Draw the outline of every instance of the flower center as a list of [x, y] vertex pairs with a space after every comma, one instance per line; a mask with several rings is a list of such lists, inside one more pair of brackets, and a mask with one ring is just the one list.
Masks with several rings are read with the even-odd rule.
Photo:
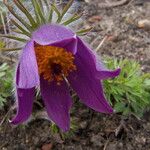
[[58, 83], [64, 79], [64, 77], [67, 77], [69, 73], [75, 70], [76, 70], [76, 65], [74, 65], [74, 55], [70, 52], [67, 51], [63, 48], [52, 46], [45, 46], [37, 45], [36, 43], [35, 48], [35, 52], [37, 60], [38, 67], [39, 73], [39, 74], [43, 76], [44, 79], [49, 81], [49, 82], [54, 80]]

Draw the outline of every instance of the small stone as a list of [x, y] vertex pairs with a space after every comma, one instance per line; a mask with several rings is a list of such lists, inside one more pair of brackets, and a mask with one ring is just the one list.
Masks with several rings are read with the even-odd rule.
[[118, 144], [118, 148], [123, 148], [123, 143], [121, 142], [119, 143]]
[[107, 146], [106, 150], [117, 150], [117, 144], [115, 143], [111, 143]]
[[150, 20], [145, 19], [143, 20], [138, 21], [138, 27], [141, 28], [148, 30], [150, 30]]
[[83, 129], [86, 128], [87, 124], [87, 121], [83, 121], [80, 123], [80, 127]]
[[103, 138], [100, 134], [96, 134], [98, 135], [94, 135], [91, 137], [91, 141], [95, 146], [102, 147], [103, 145], [104, 139]]
[[39, 140], [39, 138], [37, 137], [35, 137], [33, 142], [36, 146], [38, 144]]
[[135, 139], [137, 143], [144, 145], [145, 145], [146, 141], [146, 138], [144, 137], [136, 137]]
[[94, 15], [96, 16], [92, 16], [91, 19], [90, 17], [88, 21], [91, 23], [98, 22], [102, 20], [102, 17], [100, 16]]
[[67, 146], [66, 145], [65, 150], [76, 150], [74, 149], [79, 150], [83, 150], [81, 145], [77, 146], [78, 145], [74, 145], [72, 146]]
[[134, 150], [133, 146], [131, 144], [127, 143], [127, 150]]
[[42, 150], [51, 150], [53, 146], [52, 143], [48, 143], [50, 144], [45, 144], [42, 146]]

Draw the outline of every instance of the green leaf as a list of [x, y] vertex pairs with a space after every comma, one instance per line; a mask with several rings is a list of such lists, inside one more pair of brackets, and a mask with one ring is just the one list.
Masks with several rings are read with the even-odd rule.
[[4, 98], [0, 95], [0, 108], [2, 108], [3, 107], [5, 102], [6, 102], [6, 99]]
[[3, 63], [0, 67], [0, 71], [4, 71], [8, 69], [8, 67], [7, 63]]
[[22, 47], [17, 47], [19, 48], [0, 48], [0, 51], [17, 51], [22, 49]]
[[8, 5], [6, 1], [4, 1], [5, 6], [6, 6], [11, 14], [19, 21], [30, 31], [34, 30], [33, 29], [24, 19], [16, 14], [11, 6]]
[[77, 35], [84, 35], [91, 31], [93, 28], [94, 27], [91, 27], [87, 29], [83, 29], [76, 32]]
[[150, 79], [145, 79], [144, 82], [144, 86], [145, 86], [150, 88]]
[[52, 21], [53, 16], [53, 12], [54, 12], [52, 8], [51, 7], [48, 18], [48, 22], [51, 23]]
[[25, 29], [21, 26], [13, 19], [11, 19], [11, 21], [18, 29], [22, 31], [23, 34], [29, 37], [31, 37], [31, 33], [27, 31], [25, 30], [27, 29]]
[[105, 91], [107, 99], [109, 100], [112, 105], [113, 103], [113, 105], [117, 112], [122, 112], [123, 115], [135, 114], [133, 115], [138, 116], [144, 113], [144, 110], [149, 107], [150, 107], [150, 87], [149, 90], [145, 84], [146, 79], [147, 80], [150, 81], [150, 72], [148, 75], [147, 73], [145, 74], [143, 73], [140, 66], [138, 62], [125, 59], [123, 60], [124, 59], [117, 60], [119, 59], [110, 59], [106, 58], [105, 61], [106, 66], [111, 70], [119, 66], [121, 68], [121, 72], [119, 76], [113, 79], [105, 80], [104, 83]]
[[60, 23], [62, 20], [64, 16], [72, 5], [74, 1], [75, 0], [69, 0], [69, 1], [65, 7], [63, 9], [62, 13], [59, 18], [57, 22]]
[[13, 35], [6, 35], [0, 34], [0, 37], [4, 37], [9, 39], [14, 40], [25, 43], [26, 42], [28, 41], [26, 39], [17, 37]]
[[125, 108], [125, 103], [121, 102], [119, 102], [115, 104], [114, 108], [116, 111], [117, 112], [123, 112], [124, 111], [126, 107]]
[[4, 64], [0, 65], [0, 108], [2, 108], [6, 102], [7, 98], [7, 97], [11, 96], [11, 90], [13, 82], [13, 76], [12, 78], [13, 73], [12, 68], [9, 67], [7, 63], [2, 63]]
[[58, 9], [55, 5], [56, 4], [51, 3], [51, 6], [53, 10], [57, 15], [58, 17], [57, 22], [57, 24], [61, 16], [61, 14]]
[[129, 107], [128, 107], [123, 111], [123, 115], [126, 115], [124, 116], [129, 115], [131, 114], [131, 111]]
[[[42, 24], [46, 23], [46, 20], [43, 13], [42, 8], [37, 1], [38, 0], [32, 0], [32, 3], [34, 7], [36, 16], [37, 16], [37, 21], [41, 21], [41, 23], [44, 23]], [[39, 19], [40, 19], [41, 20], [39, 20]]]
[[5, 77], [5, 72], [0, 72], [0, 77], [1, 79], [4, 75]]
[[52, 123], [51, 126], [51, 130], [53, 134], [54, 132], [54, 134], [59, 132], [59, 129], [55, 123]]
[[33, 5], [36, 18], [37, 25], [38, 24], [40, 24], [41, 23], [39, 14], [38, 13], [35, 2], [34, 0], [30, 0], [32, 1], [32, 5]]
[[43, 0], [47, 8], [48, 11], [50, 8], [49, 4], [48, 4], [47, 0]]
[[6, 44], [2, 41], [0, 41], [0, 49], [4, 47], [5, 45]]
[[76, 21], [81, 18], [81, 16], [84, 14], [81, 14], [77, 15], [79, 14], [75, 14], [67, 20], [62, 23], [62, 25], [66, 25], [64, 26], [71, 24], [71, 23]]
[[36, 28], [37, 26], [37, 25], [34, 19], [27, 9], [26, 9], [20, 0], [14, 0], [14, 2], [19, 9], [24, 13], [30, 22], [33, 28]]

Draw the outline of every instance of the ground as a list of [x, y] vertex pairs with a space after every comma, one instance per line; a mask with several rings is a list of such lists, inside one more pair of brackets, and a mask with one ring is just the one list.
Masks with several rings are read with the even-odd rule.
[[[150, 150], [150, 113], [146, 112], [144, 116], [140, 119], [133, 116], [124, 117], [119, 114], [107, 115], [97, 113], [90, 110], [78, 102], [75, 102], [71, 115], [77, 127], [75, 133], [64, 138], [61, 133], [52, 134], [50, 124], [47, 120], [42, 119], [32, 120], [29, 124], [13, 127], [6, 121], [0, 126], [0, 149], [5, 150], [76, 150]], [[150, 28], [146, 28], [144, 27], [140, 28], [138, 22], [142, 20], [150, 20], [150, 2], [147, 0], [130, 0], [117, 6], [117, 0], [109, 0], [110, 5], [104, 5], [105, 0], [85, 0], [88, 2], [79, 2], [78, 6], [85, 10], [84, 17], [84, 22], [83, 26], [86, 27], [93, 26], [94, 28], [86, 37], [87, 40], [91, 45], [101, 56], [108, 55], [112, 57], [133, 59], [137, 60], [141, 63], [143, 71], [148, 72], [150, 71]], [[5, 117], [10, 107], [6, 107], [0, 114], [0, 120]]]

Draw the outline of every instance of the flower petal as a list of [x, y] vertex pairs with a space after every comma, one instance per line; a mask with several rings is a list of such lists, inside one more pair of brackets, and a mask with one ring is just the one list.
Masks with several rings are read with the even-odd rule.
[[34, 98], [35, 91], [35, 87], [26, 89], [22, 89], [17, 87], [19, 83], [20, 75], [20, 65], [18, 65], [16, 72], [16, 92], [17, 90], [16, 95], [18, 104], [17, 109], [17, 114], [10, 122], [15, 125], [23, 122], [27, 120], [29, 117], [32, 111], [33, 102]]
[[[74, 90], [76, 91], [82, 102], [91, 108], [99, 112], [106, 113], [112, 113], [113, 111], [111, 107], [106, 100], [104, 96], [103, 89], [99, 79], [96, 79], [94, 75], [90, 70], [92, 68], [88, 68], [88, 66], [85, 66], [85, 59], [81, 59], [80, 57], [76, 57], [76, 60], [77, 70], [69, 74], [68, 80]], [[90, 62], [90, 60], [88, 59], [86, 60]]]
[[63, 40], [49, 44], [50, 46], [54, 46], [63, 48], [70, 52], [73, 52], [71, 53], [76, 54], [77, 50], [77, 41], [76, 37], [71, 37], [73, 38]]
[[97, 73], [96, 74], [96, 78], [104, 80], [109, 78], [113, 78], [119, 75], [121, 71], [121, 69], [119, 68], [115, 70], [109, 70], [106, 68], [105, 67], [103, 63], [97, 58], [96, 61], [96, 67]]
[[88, 44], [85, 44], [79, 37], [78, 39], [78, 44], [77, 42], [78, 47], [77, 45], [78, 54], [77, 54], [80, 59], [82, 59], [85, 66], [85, 67], [89, 67], [91, 71], [92, 72], [94, 73], [96, 78], [103, 80], [103, 79], [112, 78], [118, 76], [120, 73], [120, 69], [117, 69], [113, 71], [114, 70], [109, 70], [105, 68], [104, 64], [99, 60], [97, 55], [88, 47], [91, 47], [86, 45]]
[[51, 24], [47, 24], [40, 27], [40, 28], [35, 31], [32, 35], [32, 39], [37, 43], [41, 45], [47, 45], [56, 46], [60, 47], [65, 48], [75, 54], [77, 49], [76, 46], [77, 41], [76, 39], [76, 35], [70, 30], [63, 26]]
[[37, 63], [35, 54], [34, 49], [34, 45], [33, 41], [29, 41], [31, 42], [28, 42], [23, 50], [22, 54], [20, 58], [19, 65], [18, 64], [19, 68], [19, 75], [20, 73], [17, 86], [19, 88], [27, 89], [25, 88], [31, 88], [37, 86], [39, 83], [39, 77]]
[[65, 81], [61, 82], [61, 85], [57, 85], [57, 83], [55, 82], [48, 83], [48, 81], [44, 80], [41, 76], [41, 92], [47, 111], [49, 116], [51, 120], [55, 122], [59, 127], [65, 131], [69, 130], [70, 126], [70, 118], [69, 111], [71, 107], [72, 103], [67, 84], [66, 85]]
[[21, 89], [17, 88], [17, 95], [18, 107], [17, 114], [10, 122], [15, 125], [23, 122], [27, 120], [31, 114], [32, 110], [34, 96], [35, 92], [35, 88], [25, 89]]

